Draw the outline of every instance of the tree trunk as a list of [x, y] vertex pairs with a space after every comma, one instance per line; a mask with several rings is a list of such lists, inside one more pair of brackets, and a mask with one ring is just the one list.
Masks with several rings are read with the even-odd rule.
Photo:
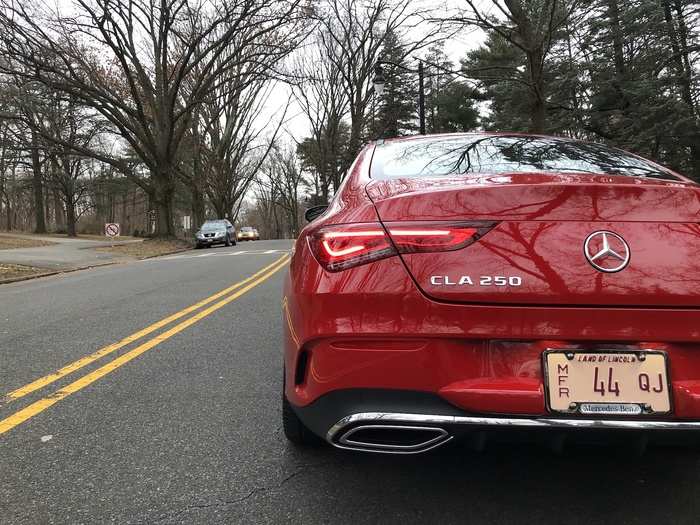
[[216, 218], [219, 219], [224, 218], [226, 208], [226, 204], [223, 199], [219, 198], [220, 199], [215, 199], [211, 201], [212, 206], [213, 206], [216, 213]]
[[324, 204], [329, 202], [329, 177], [323, 177], [321, 184], [321, 191], [322, 199]]
[[191, 226], [193, 230], [194, 230], [203, 224], [205, 220], [206, 214], [204, 196], [203, 192], [197, 187], [194, 187], [192, 194], [192, 221]]
[[65, 213], [62, 202], [58, 193], [56, 190], [53, 190], [52, 195], [54, 208], [54, 212], [56, 224], [56, 229], [60, 231], [64, 226], [64, 217]]
[[625, 111], [631, 106], [624, 88], [625, 82], [627, 78], [624, 50], [623, 29], [621, 25], [619, 5], [618, 0], [608, 0], [607, 5], [607, 13], [613, 41], [613, 50], [615, 70], [615, 78], [613, 86], [619, 98], [619, 109]]
[[199, 129], [199, 111], [193, 118], [192, 130], [194, 146], [193, 156], [191, 197], [192, 199], [192, 214], [191, 229], [194, 231], [202, 225], [205, 220], [205, 204], [203, 187], [204, 185], [204, 175], [202, 167], [201, 140]]
[[530, 131], [534, 133], [544, 133], [546, 125], [546, 109], [544, 92], [543, 67], [542, 68], [543, 59], [541, 51], [531, 52], [526, 53], [531, 86], [531, 98]]
[[[131, 209], [130, 218], [131, 216], [131, 222], [133, 222], [134, 233], [136, 229], [141, 227], [137, 214], [136, 209], [136, 203], [138, 190], [135, 186], [132, 194]], [[138, 232], [143, 236], [146, 232]], [[145, 195], [143, 199], [147, 198]]]
[[615, 68], [618, 77], [621, 78], [625, 76], [625, 68], [623, 42], [620, 18], [619, 5], [617, 0], [608, 0], [607, 4], [608, 16], [609, 19], [611, 32], [613, 37], [613, 48]]
[[9, 197], [6, 197], [6, 210], [7, 226], [7, 230], [10, 231], [13, 229], [13, 220], [12, 222], [13, 216], [12, 209]]
[[152, 173], [152, 178], [154, 187], [154, 191], [152, 195], [152, 204], [156, 213], [154, 237], [175, 237], [173, 205], [174, 201], [174, 189], [172, 181], [168, 174], [169, 169], [166, 167]]
[[546, 124], [546, 108], [543, 100], [535, 96], [532, 101], [531, 116], [531, 126], [530, 131], [534, 133], [544, 133]]
[[298, 205], [292, 205], [291, 209], [290, 218], [290, 222], [292, 238], [296, 238], [299, 233], [299, 214]]
[[663, 7], [667, 30], [673, 54], [673, 61], [676, 71], [677, 76], [676, 81], [681, 91], [682, 98], [694, 113], [694, 103], [691, 91], [690, 80], [685, 70], [685, 66], [677, 32], [669, 0], [663, 0]]
[[694, 142], [690, 147], [691, 151], [691, 159], [693, 166], [694, 172], [693, 176], [694, 180], [700, 182], [700, 144], [697, 142], [700, 141], [700, 136], [698, 136], [698, 141]]
[[[361, 95], [357, 95], [354, 104], [350, 109], [351, 126], [348, 147], [343, 165], [342, 173], [348, 170], [361, 148], [362, 144], [362, 132], [364, 125], [364, 108], [361, 99]], [[334, 181], [334, 190], [337, 191], [339, 181]]]
[[172, 198], [172, 190], [164, 190], [157, 195], [159, 195], [154, 202], [156, 213], [156, 226], [154, 234], [155, 237], [175, 237], [175, 232], [173, 219]]
[[44, 203], [43, 186], [38, 139], [36, 132], [31, 131], [31, 142], [32, 144], [31, 151], [33, 174], [32, 180], [34, 201], [35, 221], [35, 233], [46, 233], [46, 224], [44, 210]]
[[[678, 23], [678, 29], [679, 41], [682, 51], [682, 56], [686, 78], [685, 79], [686, 84], [690, 87], [693, 83], [693, 66], [691, 65], [688, 47], [688, 33], [687, 24], [684, 15], [681, 0], [674, 0], [674, 4]], [[694, 114], [697, 116], [697, 107], [694, 105], [692, 95], [690, 98], [690, 104], [693, 109]]]
[[66, 225], [67, 233], [69, 237], [77, 237], [76, 226], [76, 211], [75, 206], [74, 197], [75, 196], [71, 195], [66, 197]]
[[131, 234], [130, 225], [131, 227], [129, 220], [127, 211], [128, 189], [122, 193], [121, 198], [122, 196], [121, 205], [121, 215], [120, 220], [122, 223], [122, 228], [126, 235]]
[[45, 210], [44, 212], [45, 222], [47, 226], [47, 230], [50, 230], [50, 226], [52, 221], [51, 213], [50, 198], [50, 193], [47, 187], [44, 185], [44, 200]]

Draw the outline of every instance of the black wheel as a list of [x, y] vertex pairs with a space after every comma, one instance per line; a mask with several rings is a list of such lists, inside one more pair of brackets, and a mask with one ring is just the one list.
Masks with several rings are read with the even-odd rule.
[[201, 249], [202, 247], [202, 245], [198, 243], [195, 244], [195, 249]]
[[231, 245], [231, 240], [229, 236], [228, 235], [226, 236], [225, 245], [226, 247], [230, 247], [232, 244]]
[[235, 246], [237, 245], [237, 241], [234, 237], [234, 239], [232, 239], [232, 245]]
[[292, 443], [298, 446], [307, 447], [317, 447], [322, 445], [324, 441], [309, 430], [297, 416], [283, 392], [282, 398], [283, 402], [282, 410], [283, 428], [286, 438]]

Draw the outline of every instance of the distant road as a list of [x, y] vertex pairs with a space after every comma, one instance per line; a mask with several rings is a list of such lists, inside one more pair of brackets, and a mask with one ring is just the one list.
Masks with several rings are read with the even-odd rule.
[[445, 448], [425, 456], [401, 457], [349, 453], [329, 448], [301, 451], [290, 446], [281, 435], [280, 400], [282, 370], [280, 293], [291, 241], [259, 241], [94, 269], [0, 286], [0, 399], [0, 486], [0, 522], [4, 524], [65, 523], [251, 523], [355, 524], [376, 523], [503, 524], [696, 523], [700, 512], [700, 463], [697, 451], [652, 450], [640, 459], [625, 447], [568, 452], [561, 457], [535, 446], [496, 446], [481, 455], [462, 448]]

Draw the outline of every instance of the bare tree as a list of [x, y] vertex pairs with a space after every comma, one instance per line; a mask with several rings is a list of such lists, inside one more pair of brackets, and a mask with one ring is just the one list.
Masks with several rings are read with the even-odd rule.
[[293, 93], [309, 124], [311, 131], [310, 139], [298, 145], [301, 155], [318, 177], [322, 201], [328, 202], [330, 192], [337, 190], [342, 178], [342, 171], [346, 155], [347, 141], [346, 125], [343, 120], [348, 110], [348, 100], [346, 96], [341, 72], [336, 66], [335, 57], [339, 52], [326, 46], [335, 44], [319, 39], [297, 59], [293, 72], [299, 81], [293, 85]]
[[2, 115], [5, 121], [12, 121], [6, 128], [6, 135], [11, 135], [13, 140], [13, 148], [18, 155], [22, 166], [31, 170], [32, 207], [35, 233], [47, 233], [46, 222], [44, 172], [46, 161], [43, 148], [43, 142], [37, 129], [37, 124], [40, 118], [35, 109], [36, 102], [46, 96], [47, 90], [38, 83], [30, 82], [23, 83], [11, 76], [5, 75], [2, 82], [3, 98], [3, 110]]
[[263, 171], [267, 178], [260, 180], [262, 185], [269, 187], [271, 195], [277, 196], [276, 203], [285, 215], [289, 235], [294, 238], [298, 235], [300, 228], [300, 188], [304, 180], [304, 175], [293, 147], [285, 144], [276, 144], [268, 160], [265, 164]]
[[13, 226], [12, 213], [13, 203], [10, 192], [10, 186], [13, 182], [14, 174], [17, 163], [16, 151], [11, 136], [11, 129], [12, 121], [4, 119], [0, 119], [0, 213], [4, 206], [4, 213], [6, 220], [6, 229], [11, 230]]
[[[261, 118], [262, 113], [270, 112], [271, 95], [275, 92], [275, 79], [279, 64], [297, 45], [288, 39], [303, 37], [303, 23], [298, 33], [281, 35], [275, 32], [268, 34], [264, 40], [258, 40], [255, 46], [250, 45], [248, 35], [253, 29], [237, 33], [218, 60], [228, 62], [228, 54], [239, 56], [237, 65], [222, 72], [216, 84], [198, 107], [192, 122], [191, 135], [194, 149], [193, 168], [184, 178], [198, 192], [200, 188], [207, 197], [218, 216], [235, 220], [244, 195], [266, 157], [286, 116], [288, 105], [284, 106], [280, 115]], [[286, 46], [278, 46], [277, 39], [283, 37], [287, 39]], [[250, 55], [250, 60], [240, 60], [245, 55]]]
[[[267, 126], [255, 127], [258, 115], [267, 99], [267, 95], [257, 100], [239, 100], [240, 104], [226, 104], [226, 99], [222, 100], [223, 104], [217, 107], [218, 111], [211, 114], [206, 133], [209, 147], [205, 147], [203, 158], [206, 193], [218, 216], [236, 220], [242, 199], [268, 155], [284, 119], [284, 114], [273, 128], [271, 138], [263, 138], [263, 133], [267, 130]], [[250, 93], [247, 95], [253, 99], [256, 95]]]
[[[157, 211], [156, 235], [174, 235], [173, 201], [176, 177], [180, 169], [177, 154], [197, 108], [227, 72], [260, 57], [255, 53], [224, 53], [238, 34], [245, 34], [245, 44], [266, 54], [289, 45], [284, 32], [296, 30], [298, 0], [223, 0], [212, 2], [199, 2], [188, 0], [75, 0], [66, 14], [45, 4], [31, 5], [10, 0], [0, 0], [0, 54], [11, 58], [0, 63], [0, 72], [11, 73], [23, 81], [38, 81], [52, 90], [70, 95], [105, 118], [150, 171], [147, 180], [137, 176], [123, 158], [82, 147], [75, 148], [76, 152], [110, 164], [128, 175], [146, 191]], [[196, 73], [196, 77], [186, 90], [184, 82]], [[265, 45], [260, 43], [274, 33], [274, 38]]]
[[45, 102], [41, 110], [35, 109], [41, 116], [34, 125], [38, 127], [37, 133], [44, 137], [50, 137], [46, 149], [49, 165], [46, 174], [47, 183], [59, 196], [63, 204], [62, 208], [65, 212], [65, 223], [68, 236], [77, 236], [76, 224], [80, 215], [92, 207], [86, 200], [88, 188], [86, 175], [91, 166], [90, 159], [86, 159], [84, 155], [75, 153], [76, 150], [97, 149], [94, 145], [104, 129], [104, 123], [86, 113], [83, 107], [78, 104], [74, 97], [55, 95]]
[[405, 43], [404, 50], [405, 56], [410, 56], [440, 39], [440, 32], [437, 27], [431, 27], [431, 31], [426, 31], [425, 19], [431, 11], [416, 9], [416, 3], [409, 0], [377, 0], [365, 3], [352, 0], [328, 0], [317, 8], [316, 15], [320, 23], [319, 40], [322, 48], [339, 76], [347, 106], [350, 123], [350, 132], [347, 150], [341, 172], [345, 172], [361, 147], [364, 136], [372, 93], [372, 83], [375, 67], [380, 58], [383, 47], [388, 34], [398, 35]]
[[260, 233], [265, 238], [282, 238], [283, 234], [283, 223], [278, 204], [279, 195], [277, 186], [268, 184], [260, 177], [256, 182], [254, 194], [256, 210], [260, 216], [262, 229]]

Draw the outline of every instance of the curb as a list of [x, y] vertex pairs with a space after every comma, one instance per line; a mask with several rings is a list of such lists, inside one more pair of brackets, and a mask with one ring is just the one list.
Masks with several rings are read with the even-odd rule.
[[127, 260], [115, 261], [98, 264], [66, 269], [52, 271], [5, 279], [0, 279], [0, 285], [24, 281], [61, 274], [68, 273], [95, 268], [119, 264], [123, 264], [165, 256], [193, 250], [189, 247], [176, 250], [171, 252], [143, 257], [135, 258], [131, 261]]
[[124, 261], [115, 261], [113, 262], [108, 262], [103, 264], [99, 264], [81, 267], [58, 270], [40, 273], [24, 276], [5, 279], [0, 279], [0, 285], [24, 281], [66, 273], [71, 273], [83, 270], [118, 264]]

